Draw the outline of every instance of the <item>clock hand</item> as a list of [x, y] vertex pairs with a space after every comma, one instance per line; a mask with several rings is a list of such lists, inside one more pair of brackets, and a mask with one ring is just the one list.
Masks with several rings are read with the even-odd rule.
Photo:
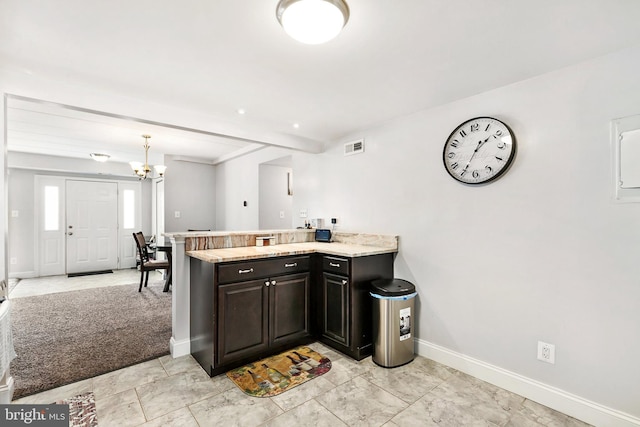
[[[463, 176], [466, 172], [469, 166], [475, 155], [481, 147], [483, 145], [490, 139], [493, 137], [493, 138], [497, 137], [495, 135], [491, 135], [486, 138], [486, 139], [479, 141], [477, 146], [463, 169], [460, 174], [460, 176]], [[501, 159], [497, 158], [499, 159], [497, 160], [503, 160]]]
[[485, 143], [491, 138], [493, 137], [493, 138], [497, 137], [495, 135], [491, 135], [482, 141], [480, 141], [475, 151], [476, 151]]
[[481, 146], [486, 142], [487, 142], [490, 137], [489, 137], [483, 141], [479, 141], [477, 146], [469, 159], [467, 163], [461, 172], [460, 175], [463, 176], [468, 168], [470, 164], [470, 163]]

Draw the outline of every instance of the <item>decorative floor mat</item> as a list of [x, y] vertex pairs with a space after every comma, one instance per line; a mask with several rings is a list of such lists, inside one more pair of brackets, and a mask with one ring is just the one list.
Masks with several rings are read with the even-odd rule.
[[302, 346], [261, 360], [227, 372], [227, 376], [246, 394], [256, 397], [269, 397], [274, 396], [315, 378], [331, 370], [331, 360], [305, 346]]
[[97, 427], [98, 425], [96, 413], [95, 400], [93, 392], [89, 392], [56, 402], [54, 404], [64, 404], [69, 405], [69, 427]]

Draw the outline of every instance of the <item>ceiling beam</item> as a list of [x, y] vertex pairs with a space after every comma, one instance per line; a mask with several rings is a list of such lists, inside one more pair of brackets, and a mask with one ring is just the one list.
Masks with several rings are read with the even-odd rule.
[[[253, 147], [253, 144], [260, 144], [266, 146], [286, 148], [309, 153], [318, 153], [322, 152], [324, 148], [322, 142], [298, 136], [287, 134], [268, 131], [261, 129], [259, 130], [252, 127], [219, 122], [226, 128], [226, 132], [218, 132], [188, 127], [146, 119], [128, 116], [81, 107], [13, 94], [7, 94], [8, 102], [12, 99], [52, 106], [79, 112], [98, 115], [121, 120], [164, 127], [181, 131], [237, 140], [239, 141], [252, 143], [251, 148], [248, 152], [254, 151], [258, 148]], [[233, 127], [232, 131], [228, 130]], [[217, 159], [216, 162], [221, 163]]]

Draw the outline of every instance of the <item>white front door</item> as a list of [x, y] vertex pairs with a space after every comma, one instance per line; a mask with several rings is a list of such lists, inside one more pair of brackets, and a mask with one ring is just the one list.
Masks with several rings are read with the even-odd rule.
[[118, 264], [117, 256], [118, 252], [118, 188], [117, 183], [68, 180], [66, 184], [66, 208], [67, 218], [66, 222], [67, 242], [67, 274], [116, 269]]

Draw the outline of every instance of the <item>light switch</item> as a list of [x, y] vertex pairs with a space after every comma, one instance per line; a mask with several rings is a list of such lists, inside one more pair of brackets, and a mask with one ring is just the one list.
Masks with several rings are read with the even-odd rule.
[[281, 219], [284, 218], [285, 218], [285, 213], [284, 211], [280, 211], [279, 215]]
[[19, 217], [19, 211], [17, 210], [12, 210], [11, 213], [11, 217], [15, 217], [13, 218]]
[[174, 217], [176, 218], [180, 218], [181, 214], [181, 212], [179, 211], [175, 211], [174, 213]]

